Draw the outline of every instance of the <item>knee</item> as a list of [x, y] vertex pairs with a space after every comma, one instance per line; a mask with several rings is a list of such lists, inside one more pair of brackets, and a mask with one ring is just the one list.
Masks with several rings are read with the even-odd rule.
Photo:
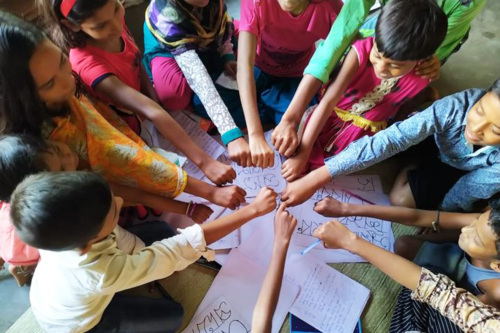
[[187, 82], [176, 84], [172, 84], [165, 87], [165, 85], [159, 89], [155, 87], [159, 99], [161, 103], [164, 108], [170, 111], [177, 111], [185, 109], [189, 107], [193, 96], [193, 92], [187, 83]]
[[413, 260], [417, 251], [418, 251], [419, 246], [415, 243], [417, 243], [414, 237], [407, 235], [409, 236], [401, 236], [396, 239], [394, 245], [394, 252], [399, 255], [410, 260]]
[[396, 206], [412, 208], [416, 207], [414, 199], [410, 188], [408, 183], [402, 186], [394, 186], [391, 190], [389, 196], [389, 200], [392, 206]]

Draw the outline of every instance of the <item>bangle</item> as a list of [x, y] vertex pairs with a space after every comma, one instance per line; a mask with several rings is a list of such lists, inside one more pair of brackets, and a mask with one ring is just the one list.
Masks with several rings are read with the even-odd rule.
[[190, 209], [188, 213], [188, 217], [192, 218], [192, 216], [194, 213], [198, 204], [197, 203], [193, 203], [190, 208]]
[[439, 223], [440, 211], [438, 210], [436, 210], [436, 217], [434, 221], [431, 224], [434, 233], [439, 232]]
[[191, 207], [193, 203], [193, 201], [190, 201], [187, 206], [185, 213], [185, 215], [189, 217], [189, 212]]

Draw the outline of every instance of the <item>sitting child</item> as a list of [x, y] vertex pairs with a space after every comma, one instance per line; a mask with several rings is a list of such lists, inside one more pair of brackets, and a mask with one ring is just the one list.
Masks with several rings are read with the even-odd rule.
[[[432, 136], [438, 148], [439, 155], [424, 156], [433, 163], [434, 167], [426, 171], [416, 170], [417, 175], [412, 183], [406, 182], [402, 188], [394, 186], [391, 195], [391, 202], [398, 198], [406, 197], [416, 201], [417, 197], [413, 193], [418, 193], [418, 199], [432, 196], [436, 206], [445, 211], [474, 211], [487, 200], [496, 208], [499, 204], [494, 195], [500, 191], [500, 184], [497, 180], [500, 174], [500, 90], [500, 80], [496, 80], [488, 91], [477, 89], [463, 91], [437, 101], [427, 109], [404, 121], [396, 123], [372, 136], [365, 136], [354, 142], [341, 152], [325, 161], [325, 165], [311, 172], [304, 177], [288, 184], [281, 197], [290, 207], [303, 202], [312, 196], [316, 190], [336, 177], [359, 171], [384, 160]], [[463, 171], [459, 176], [449, 171], [451, 169]]]
[[406, 0], [393, 0], [383, 7], [376, 28], [376, 37], [357, 41], [347, 55], [337, 76], [328, 85], [318, 105], [311, 108], [304, 116], [305, 128], [296, 153], [283, 164], [283, 176], [290, 182], [306, 171], [313, 170], [323, 166], [325, 159], [342, 151], [352, 142], [366, 135], [372, 135], [386, 128], [388, 121], [394, 117], [403, 103], [416, 95], [429, 84], [430, 80], [422, 78], [415, 73], [414, 68], [420, 62], [433, 55], [446, 36], [447, 21], [444, 13], [433, 0], [418, 0], [409, 5]]
[[[65, 44], [71, 48], [69, 52], [69, 59], [73, 69], [81, 78], [88, 92], [120, 110], [128, 110], [134, 114], [150, 120], [162, 135], [166, 138], [201, 169], [212, 182], [218, 185], [231, 182], [237, 176], [231, 167], [215, 160], [197, 145], [171, 116], [155, 101], [156, 95], [149, 79], [140, 62], [141, 56], [140, 52], [124, 23], [124, 8], [119, 0], [45, 0], [46, 11], [51, 13], [50, 19], [57, 22], [65, 37]], [[140, 125], [131, 121], [130, 115], [117, 111], [136, 133], [140, 135]]]
[[[108, 181], [119, 185], [133, 187], [145, 193], [170, 198], [176, 197], [183, 191], [202, 197], [213, 203], [233, 209], [244, 201], [245, 191], [236, 186], [216, 187], [189, 176], [176, 164], [164, 156], [157, 153], [145, 144], [112, 109], [100, 102], [91, 100], [78, 93], [70, 64], [61, 49], [57, 47], [36, 27], [9, 13], [0, 12], [1, 31], [0, 56], [0, 80], [5, 83], [0, 87], [0, 133], [30, 133], [38, 136], [42, 135], [48, 139], [67, 143], [79, 156], [82, 167], [93, 170], [105, 176]], [[141, 202], [143, 196], [138, 196], [134, 202], [140, 202], [155, 209], [158, 204]]]
[[166, 233], [148, 232], [148, 224], [142, 224], [151, 244], [145, 247], [141, 240], [117, 226], [118, 217], [123, 200], [114, 196], [105, 180], [97, 174], [88, 172], [39, 173], [27, 178], [15, 189], [11, 199], [11, 217], [19, 237], [28, 244], [40, 249], [41, 260], [34, 275], [30, 293], [30, 300], [34, 314], [41, 326], [47, 331], [84, 332], [108, 332], [112, 331], [129, 332], [172, 332], [179, 328], [182, 321], [182, 307], [168, 298], [159, 300], [120, 294], [121, 291], [164, 278], [196, 261], [201, 255], [213, 260], [214, 253], [206, 247], [256, 217], [269, 213], [276, 207], [276, 193], [264, 187], [253, 202], [232, 214], [207, 224], [195, 225], [181, 230], [179, 235], [164, 239]]
[[[332, 198], [328, 197], [317, 203], [314, 210], [325, 216], [367, 216], [418, 227], [431, 227], [435, 229], [462, 230], [457, 244], [448, 242], [437, 244], [423, 241], [427, 239], [443, 242], [448, 241], [438, 239], [439, 234], [404, 236], [397, 239], [395, 252], [411, 260], [418, 251], [416, 263], [433, 271], [447, 275], [459, 285], [474, 294], [479, 300], [500, 310], [500, 257], [499, 253], [500, 245], [500, 211], [496, 209], [480, 214], [472, 213], [453, 213], [417, 210], [404, 207], [399, 207], [368, 205], [354, 205], [340, 202]], [[441, 331], [435, 323], [447, 328], [446, 332], [459, 332], [458, 328], [445, 320], [435, 311], [426, 312], [430, 309], [422, 306], [407, 308], [409, 301], [409, 292], [406, 290], [401, 293], [391, 327], [391, 332], [398, 332], [416, 330], [430, 332]], [[401, 244], [403, 239], [412, 241], [408, 244]], [[403, 249], [405, 253], [400, 253], [401, 245], [405, 245]], [[408, 255], [409, 246], [412, 254]]]
[[[444, 275], [436, 274], [409, 261], [397, 255], [376, 246], [353, 233], [339, 221], [331, 221], [322, 225], [315, 230], [314, 235], [322, 240], [325, 247], [335, 249], [343, 249], [362, 257], [407, 289], [411, 294], [411, 298], [419, 304], [432, 307], [438, 315], [441, 314], [457, 325], [460, 331], [480, 333], [500, 331], [500, 311], [489, 305], [484, 304], [470, 293], [463, 289], [456, 287], [454, 282]], [[391, 333], [412, 332], [453, 332], [444, 327], [432, 329], [413, 327], [409, 326], [398, 330], [391, 329]]]

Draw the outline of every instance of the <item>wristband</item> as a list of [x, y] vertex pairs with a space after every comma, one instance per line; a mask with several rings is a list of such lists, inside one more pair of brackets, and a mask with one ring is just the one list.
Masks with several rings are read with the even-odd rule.
[[192, 216], [194, 213], [198, 204], [197, 203], [193, 203], [190, 208], [188, 215], [188, 217], [192, 218]]
[[438, 210], [436, 210], [436, 217], [434, 221], [431, 224], [434, 233], [439, 232], [439, 223], [440, 211]]
[[191, 207], [193, 203], [193, 201], [190, 201], [188, 204], [187, 209], [186, 207], [185, 215], [189, 217], [189, 212]]

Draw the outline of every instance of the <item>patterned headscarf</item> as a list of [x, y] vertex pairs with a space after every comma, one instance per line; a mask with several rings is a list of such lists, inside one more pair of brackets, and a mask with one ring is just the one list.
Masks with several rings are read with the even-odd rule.
[[202, 8], [196, 8], [186, 3], [182, 0], [153, 0], [146, 11], [146, 23], [150, 31], [166, 50], [176, 55], [192, 49], [199, 50], [216, 49], [227, 41], [232, 36], [233, 30], [233, 26], [231, 18], [228, 13], [224, 0], [209, 0], [208, 5]]

